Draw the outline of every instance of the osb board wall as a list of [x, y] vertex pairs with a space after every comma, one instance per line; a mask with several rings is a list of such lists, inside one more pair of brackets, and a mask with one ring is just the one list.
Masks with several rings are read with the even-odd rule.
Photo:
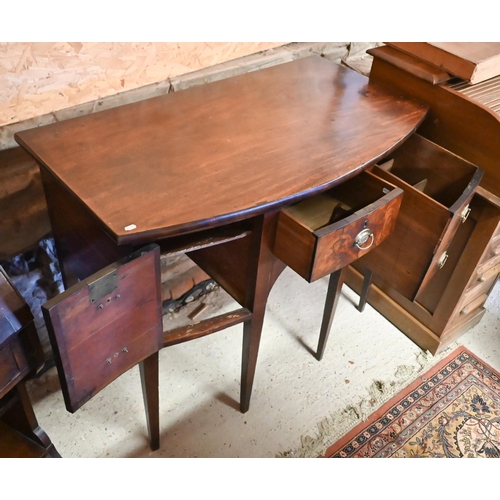
[[[349, 66], [365, 74], [369, 71], [371, 59], [366, 53], [367, 48], [375, 46], [379, 42], [295, 42], [287, 44], [265, 42], [245, 43], [154, 43], [144, 44], [130, 43], [86, 44], [0, 43], [0, 150], [16, 147], [14, 135], [18, 131], [43, 125], [183, 89], [315, 54]], [[84, 49], [93, 47], [97, 50], [103, 46], [121, 48], [121, 52], [105, 51], [101, 58], [84, 57]], [[144, 51], [136, 50], [139, 46], [148, 47], [158, 57], [166, 57], [162, 61], [147, 58]], [[65, 57], [59, 52], [57, 57], [50, 57], [49, 48], [64, 47], [69, 48]], [[157, 47], [172, 46], [172, 52], [166, 51], [161, 53]], [[237, 57], [240, 53], [257, 49], [261, 51]], [[12, 46], [18, 49], [18, 58], [12, 57]], [[30, 51], [38, 46], [42, 55]], [[128, 64], [126, 69], [120, 69], [121, 64]], [[161, 63], [168, 69], [160, 71]], [[152, 83], [144, 83], [151, 78], [156, 81]], [[178, 60], [168, 58], [179, 56]], [[176, 76], [174, 70], [181, 73]]]
[[38, 42], [18, 43], [0, 43], [0, 126], [6, 125], [136, 88], [188, 73], [278, 46], [284, 42], [220, 42], [216, 43], [199, 42], [126, 43], [68, 42], [46, 43]]

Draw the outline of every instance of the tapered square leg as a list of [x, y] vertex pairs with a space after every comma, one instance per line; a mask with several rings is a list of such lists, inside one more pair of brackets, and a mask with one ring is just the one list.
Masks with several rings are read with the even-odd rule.
[[330, 275], [328, 288], [320, 334], [316, 356], [318, 360], [322, 359], [326, 345], [337, 306], [340, 293], [343, 283], [342, 269], [335, 272]]
[[158, 351], [147, 358], [139, 364], [143, 394], [146, 416], [148, 431], [150, 442], [150, 446], [153, 451], [158, 450], [160, 446], [159, 402], [159, 360]]
[[358, 306], [358, 310], [362, 313], [364, 309], [366, 304], [367, 298], [367, 294], [370, 286], [371, 286], [373, 274], [371, 270], [370, 269], [366, 269], [364, 273], [364, 278]]

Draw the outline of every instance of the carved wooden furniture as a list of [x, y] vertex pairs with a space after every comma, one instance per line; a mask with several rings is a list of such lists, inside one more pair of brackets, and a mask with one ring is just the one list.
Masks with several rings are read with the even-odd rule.
[[[499, 112], [500, 84], [498, 76], [474, 85], [447, 72], [454, 67], [442, 53], [440, 67], [422, 58], [431, 45], [421, 42], [390, 44], [370, 51], [374, 58], [369, 80], [384, 84], [406, 96], [412, 96], [428, 104], [431, 110], [416, 134], [392, 155], [395, 164], [372, 169], [374, 173], [404, 188], [401, 216], [393, 234], [378, 248], [349, 267], [346, 274], [346, 282], [357, 291], [361, 290], [363, 269], [373, 269], [373, 283], [366, 297], [371, 304], [421, 347], [434, 353], [447, 346], [479, 321], [485, 312], [484, 305], [500, 273], [500, 170], [497, 165], [500, 154], [500, 127]], [[450, 52], [454, 63], [466, 53], [475, 53], [475, 64], [480, 67], [482, 59], [499, 61], [490, 53], [498, 44], [471, 43], [464, 49], [463, 44], [441, 43], [439, 48]], [[480, 80], [493, 68], [487, 65], [471, 75]], [[433, 183], [450, 196], [445, 201], [432, 186]], [[423, 173], [426, 168], [428, 172], [420, 178], [409, 179], [414, 173]], [[405, 245], [397, 261], [397, 245]]]
[[34, 320], [28, 305], [17, 291], [2, 268], [0, 266], [0, 458], [31, 458], [60, 457], [50, 439], [40, 427], [36, 418], [25, 384], [25, 380], [36, 373], [43, 367], [44, 357], [41, 345], [34, 324]]
[[109, 384], [135, 365], [139, 363], [151, 449], [158, 450], [160, 443], [158, 377], [158, 352], [162, 345], [162, 322], [160, 272], [160, 248], [154, 244], [144, 248], [90, 276], [44, 304], [42, 309], [53, 351], [63, 394], [67, 410], [73, 413]]
[[314, 56], [143, 101], [15, 134], [17, 142], [35, 157], [40, 166], [53, 230], [66, 286], [86, 277], [143, 244], [156, 241], [164, 252], [184, 251], [242, 306], [237, 311], [164, 333], [163, 346], [183, 342], [240, 323], [244, 323], [240, 405], [241, 412], [248, 411], [267, 298], [275, 281], [285, 266], [272, 252], [280, 208], [332, 188], [383, 158], [412, 134], [426, 115], [426, 107], [411, 99], [404, 99], [351, 70]]
[[[368, 172], [364, 172], [327, 191], [313, 196], [281, 210], [279, 214], [273, 252], [285, 263], [310, 283], [330, 274], [327, 296], [316, 356], [318, 360], [322, 359], [343, 282], [342, 271], [346, 266], [374, 249], [384, 241], [394, 228], [402, 197], [402, 190]], [[362, 304], [364, 300], [362, 292], [361, 299]]]

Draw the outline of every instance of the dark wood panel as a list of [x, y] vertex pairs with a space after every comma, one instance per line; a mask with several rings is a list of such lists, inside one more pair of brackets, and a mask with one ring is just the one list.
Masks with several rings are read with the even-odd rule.
[[464, 80], [469, 80], [473, 83], [477, 83], [498, 75], [500, 71], [500, 43], [496, 42], [386, 42], [387, 44], [407, 53], [433, 64]]
[[[342, 268], [370, 252], [385, 241], [393, 231], [396, 223], [402, 199], [402, 190], [394, 189], [393, 191], [378, 201], [348, 217], [342, 222], [336, 231], [320, 236], [317, 243], [316, 257], [312, 271], [311, 281], [315, 280]], [[363, 244], [358, 247], [355, 243], [357, 237], [364, 229], [369, 229], [373, 235]]]
[[0, 151], [0, 260], [8, 259], [28, 250], [35, 248], [40, 239], [49, 235], [51, 228], [39, 170], [37, 163], [24, 149], [19, 147]]
[[[113, 264], [43, 304], [42, 310], [49, 334], [67, 409], [73, 412], [124, 372], [158, 351], [162, 345], [160, 267], [159, 246], [153, 245]], [[94, 289], [100, 293], [94, 295]]]
[[64, 282], [66, 289], [75, 284], [80, 280], [84, 279], [115, 261], [127, 255], [133, 251], [133, 247], [127, 245], [121, 246], [116, 245], [100, 226], [90, 212], [60, 183], [42, 167], [42, 179], [46, 196], [50, 200], [48, 205], [51, 222], [55, 238], [55, 242]]
[[[311, 282], [337, 271], [369, 252], [383, 242], [393, 230], [401, 203], [402, 190], [378, 178], [369, 172], [364, 172], [324, 194], [309, 198], [293, 206], [282, 209], [279, 215], [273, 250], [274, 254], [293, 269], [306, 280]], [[356, 246], [356, 239], [364, 231], [372, 231], [363, 244]], [[336, 213], [339, 206], [342, 207], [340, 216]]]
[[42, 368], [44, 361], [44, 356], [35, 326], [33, 316], [27, 304], [11, 282], [0, 266], [0, 398], [10, 390], [21, 380]]
[[31, 440], [16, 430], [0, 421], [0, 457], [5, 458], [44, 458], [48, 456], [48, 452], [45, 448]]

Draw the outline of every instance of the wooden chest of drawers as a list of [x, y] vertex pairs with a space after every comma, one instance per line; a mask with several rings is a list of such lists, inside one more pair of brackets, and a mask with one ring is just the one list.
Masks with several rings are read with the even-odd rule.
[[46, 434], [39, 426], [30, 401], [24, 382], [27, 377], [34, 374], [43, 366], [44, 360], [43, 351], [34, 324], [33, 317], [28, 305], [17, 291], [0, 266], [0, 458], [31, 458], [60, 457]]
[[[481, 169], [426, 139], [416, 134], [390, 156], [387, 164], [374, 167], [371, 172], [404, 189], [403, 200], [395, 229], [385, 242], [373, 251], [354, 262], [346, 274], [346, 283], [360, 294], [362, 283], [362, 277], [368, 268], [373, 272], [373, 285], [368, 294], [368, 301], [421, 347], [434, 353], [448, 345], [480, 320], [485, 311], [484, 305], [500, 271], [500, 207], [489, 193], [478, 186], [482, 175]], [[425, 172], [424, 181], [415, 172]]]
[[[499, 269], [496, 254], [498, 250], [498, 226], [500, 219], [500, 170], [497, 165], [500, 154], [500, 109], [497, 98], [500, 87], [498, 76], [477, 84], [463, 80], [463, 76], [444, 64], [442, 59], [438, 64], [424, 52], [414, 52], [414, 47], [433, 45], [423, 42], [416, 44], [387, 42], [387, 45], [369, 51], [373, 58], [369, 81], [380, 83], [399, 92], [401, 96], [410, 96], [429, 106], [429, 113], [417, 131], [419, 135], [442, 148], [449, 156], [468, 161], [484, 170], [484, 174], [468, 205], [447, 206], [466, 221], [449, 231], [446, 227], [444, 236], [451, 236], [441, 254], [437, 251], [432, 254], [432, 262], [439, 262], [445, 251], [445, 265], [429, 274], [423, 273], [412, 278], [411, 287], [406, 289], [399, 283], [386, 276], [377, 278], [377, 269], [382, 276], [386, 271], [380, 263], [373, 262], [375, 284], [369, 289], [368, 302], [422, 348], [434, 353], [446, 346], [478, 322], [485, 312], [484, 304], [497, 279]], [[444, 43], [439, 45], [446, 48], [447, 56], [460, 64], [469, 64], [463, 59], [464, 53], [474, 52], [484, 63], [495, 44], [480, 43]], [[347, 269], [346, 282], [357, 291], [361, 290], [363, 275], [363, 259]], [[425, 224], [409, 221], [408, 226], [413, 232], [425, 228]], [[408, 157], [407, 167], [411, 168], [412, 157], [424, 159], [417, 150]], [[422, 262], [421, 271], [430, 269]]]

